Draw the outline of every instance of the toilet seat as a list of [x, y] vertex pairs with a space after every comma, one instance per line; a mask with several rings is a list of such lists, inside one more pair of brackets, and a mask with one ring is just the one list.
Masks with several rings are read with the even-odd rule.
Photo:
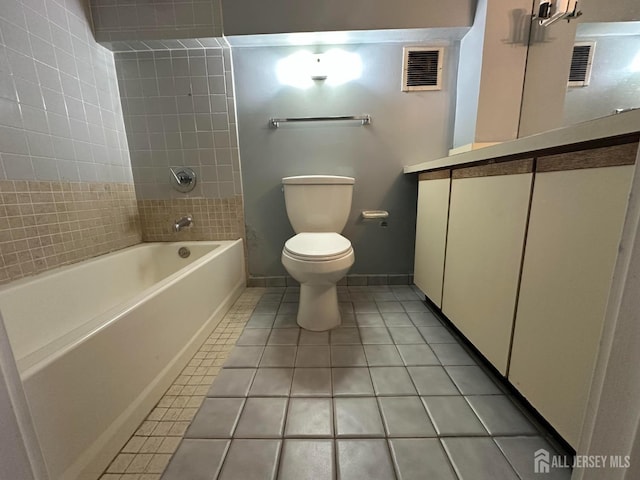
[[312, 261], [316, 262], [336, 260], [343, 257], [352, 251], [352, 247], [350, 241], [346, 238], [335, 232], [307, 232], [303, 233], [299, 233], [285, 242], [284, 251], [292, 258], [304, 261]]

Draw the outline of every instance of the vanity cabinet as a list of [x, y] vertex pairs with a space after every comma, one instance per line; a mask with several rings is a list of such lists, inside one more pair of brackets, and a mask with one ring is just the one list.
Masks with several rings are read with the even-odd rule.
[[453, 170], [451, 192], [442, 306], [442, 311], [452, 322], [502, 374], [506, 374], [525, 235], [531, 190], [533, 161], [529, 159]]
[[607, 301], [633, 173], [637, 143], [538, 158], [522, 274], [508, 378], [519, 391], [572, 446], [577, 447], [585, 414], [587, 400], [598, 351]]
[[[602, 387], [617, 379], [618, 371], [595, 369], [613, 359], [609, 342], [603, 343], [603, 333], [615, 329], [621, 314], [616, 309], [619, 298], [609, 299], [625, 221], [632, 230], [635, 210], [627, 212], [631, 188], [638, 175], [636, 162], [640, 155], [640, 112], [624, 114], [474, 151], [466, 152], [404, 168], [406, 173], [430, 173], [444, 168], [451, 171], [448, 217], [446, 231], [441, 309], [448, 319], [572, 447], [577, 448], [580, 442], [589, 440], [590, 431], [583, 432], [589, 398], [599, 396]], [[420, 206], [417, 231], [423, 232], [424, 211]], [[416, 263], [416, 273], [427, 264]], [[602, 383], [602, 375], [613, 375], [606, 382]], [[621, 264], [617, 268], [625, 270], [629, 265]], [[434, 295], [421, 286], [432, 300]]]
[[445, 170], [420, 174], [418, 188], [415, 259], [414, 270], [414, 283], [440, 308], [441, 303], [447, 232], [450, 186], [450, 170]]

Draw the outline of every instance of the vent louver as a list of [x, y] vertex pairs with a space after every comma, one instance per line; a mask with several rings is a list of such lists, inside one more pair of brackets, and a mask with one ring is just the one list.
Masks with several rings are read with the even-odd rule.
[[574, 45], [568, 83], [568, 87], [583, 87], [589, 85], [594, 49], [595, 51], [595, 42], [579, 42]]
[[410, 91], [441, 90], [443, 48], [423, 47], [404, 47], [403, 77], [402, 91]]

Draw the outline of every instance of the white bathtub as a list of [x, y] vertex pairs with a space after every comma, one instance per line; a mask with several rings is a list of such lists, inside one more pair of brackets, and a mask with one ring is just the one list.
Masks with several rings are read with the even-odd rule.
[[[0, 288], [0, 307], [22, 380], [42, 451], [51, 479], [96, 479], [144, 418], [246, 286], [242, 240], [214, 242], [146, 243], [19, 281]], [[187, 246], [192, 254], [185, 259], [179, 257], [178, 248]]]

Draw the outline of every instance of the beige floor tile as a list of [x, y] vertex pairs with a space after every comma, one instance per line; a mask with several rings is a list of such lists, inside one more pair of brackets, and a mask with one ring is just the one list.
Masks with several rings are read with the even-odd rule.
[[159, 474], [164, 471], [168, 463], [171, 458], [171, 454], [158, 453], [153, 456], [151, 460], [148, 464], [145, 471], [148, 473], [155, 473]]
[[205, 397], [203, 396], [197, 395], [199, 396], [194, 396], [190, 397], [186, 405], [186, 407], [191, 408], [199, 408], [203, 401]]
[[161, 443], [162, 443], [163, 437], [148, 437], [140, 449], [138, 453], [155, 453], [158, 449]]
[[159, 453], [171, 454], [175, 452], [181, 440], [181, 437], [162, 437], [162, 442], [157, 451]]
[[157, 426], [152, 431], [151, 435], [156, 436], [164, 436], [168, 435], [170, 431], [173, 427], [175, 423], [176, 422], [158, 422]]
[[122, 453], [138, 453], [148, 437], [137, 436], [133, 436], [122, 449]]
[[107, 469], [106, 473], [124, 473], [129, 465], [133, 460], [136, 454], [123, 453], [119, 453]]
[[172, 395], [165, 395], [160, 401], [158, 404], [158, 407], [168, 408], [172, 406], [173, 403], [177, 397]]
[[184, 386], [181, 391], [181, 395], [191, 396], [195, 394], [195, 391], [196, 387], [194, 386]]
[[146, 420], [148, 421], [143, 422], [141, 426], [137, 429], [136, 435], [144, 436], [148, 436], [152, 434], [151, 433], [157, 426], [159, 422], [155, 421], [150, 421]]
[[162, 418], [166, 413], [169, 410], [166, 408], [160, 408], [156, 407], [149, 415], [146, 419], [153, 421], [158, 421], [162, 420]]
[[179, 395], [179, 393], [181, 389], [181, 387], [177, 385], [172, 385], [168, 390], [166, 393], [166, 395]]
[[182, 412], [183, 408], [169, 408], [165, 413], [161, 419], [163, 421], [177, 421]]
[[178, 436], [182, 437], [185, 433], [189, 426], [190, 422], [180, 421], [182, 422], [175, 422], [175, 423], [171, 428], [168, 433], [168, 436]]
[[173, 397], [175, 399], [171, 407], [176, 408], [184, 408], [187, 404], [189, 400], [192, 397], [188, 396], [185, 396], [182, 395]]
[[198, 408], [185, 408], [183, 410], [178, 418], [179, 421], [191, 421], [197, 412]]
[[126, 473], [144, 473], [148, 464], [151, 460], [153, 456], [152, 454], [146, 454], [142, 453], [140, 454], [136, 454], [132, 461], [126, 469]]
[[197, 387], [193, 390], [193, 392], [192, 396], [205, 396], [208, 391], [210, 387], [210, 383], [209, 385], [201, 385]]

